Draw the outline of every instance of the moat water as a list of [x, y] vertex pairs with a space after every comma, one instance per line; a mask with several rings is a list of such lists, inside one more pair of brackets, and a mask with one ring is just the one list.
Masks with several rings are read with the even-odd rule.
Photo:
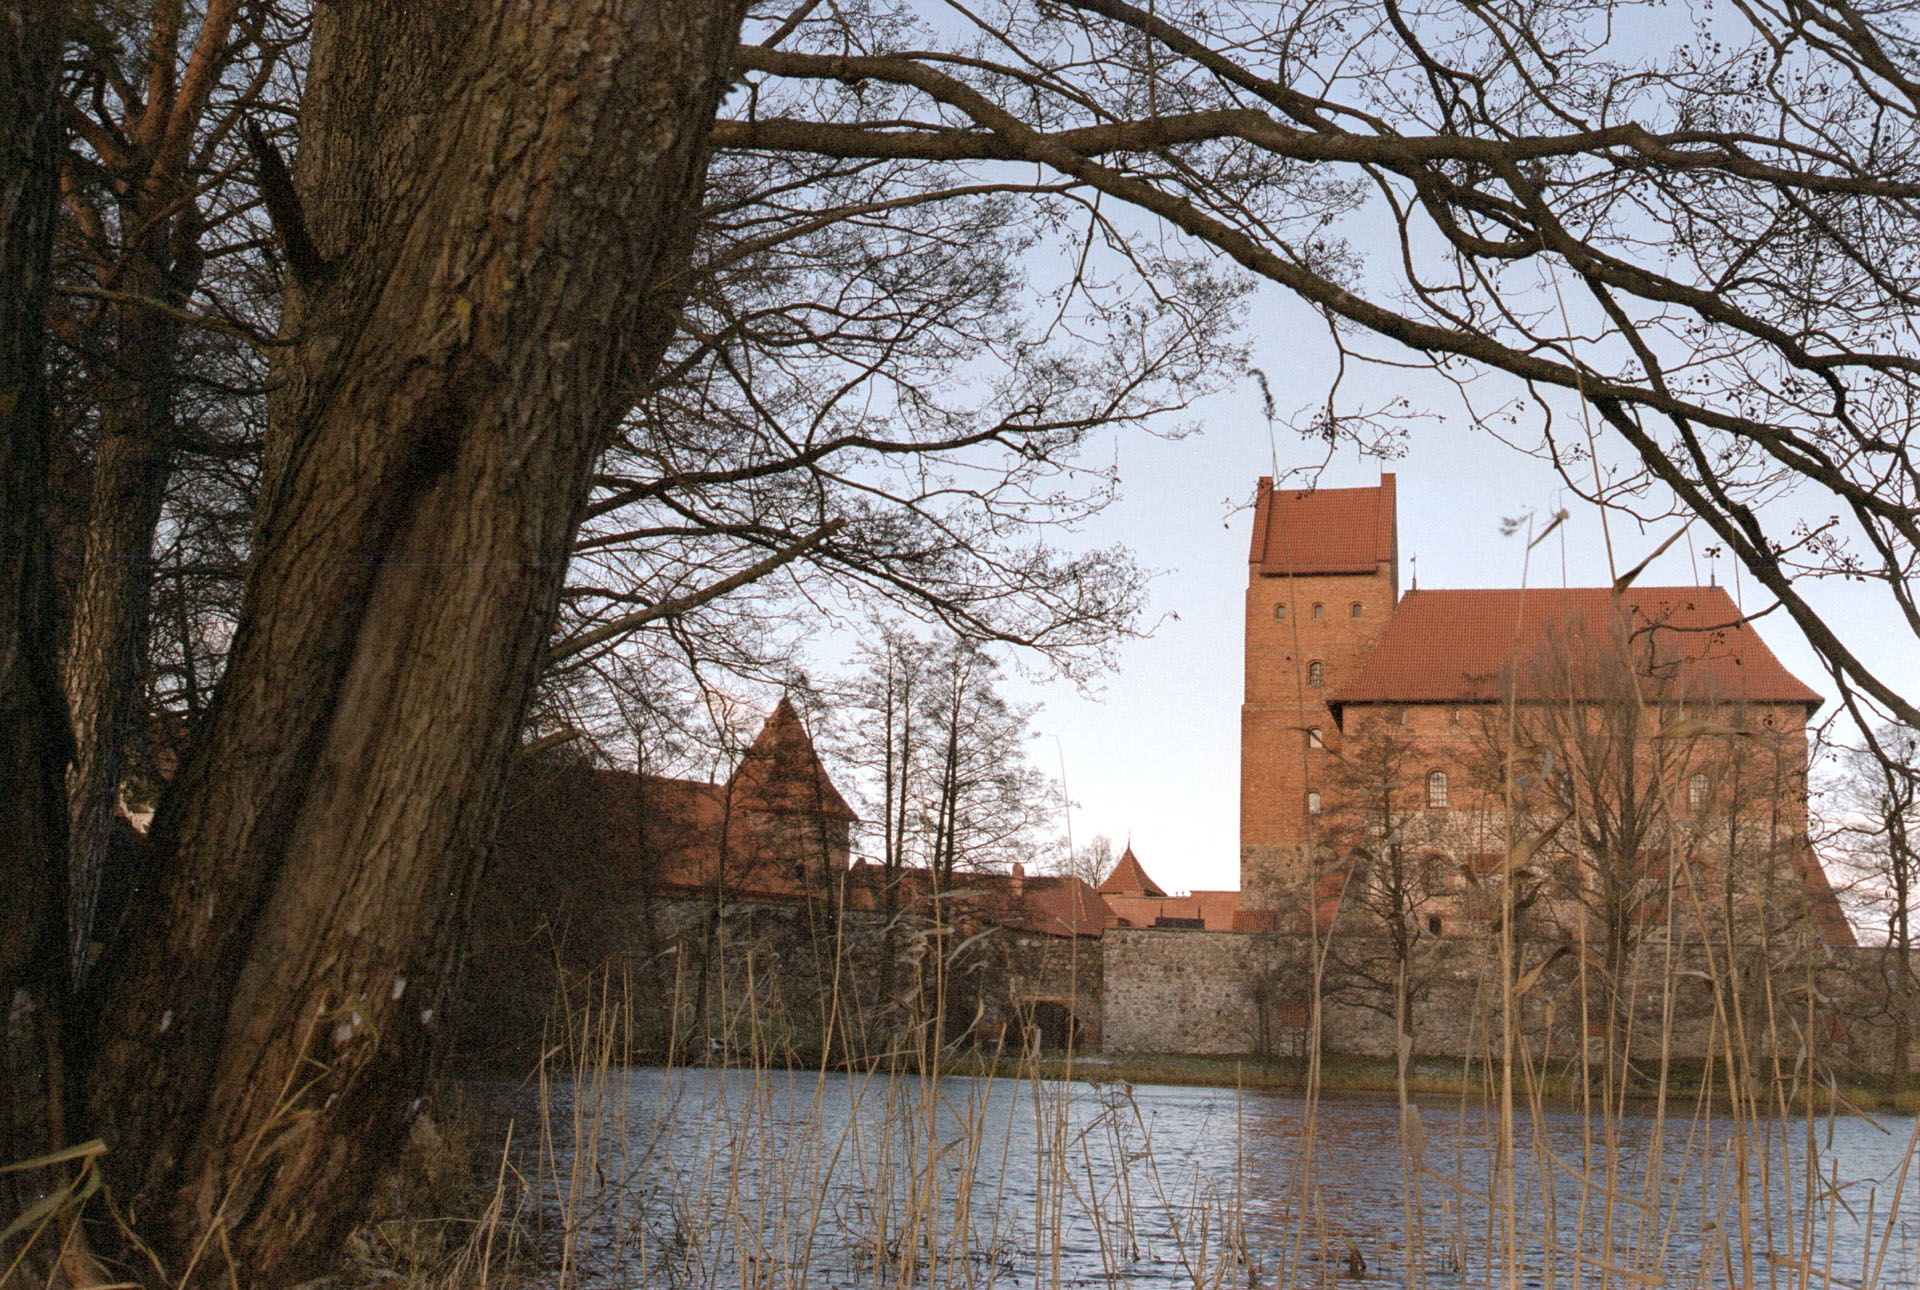
[[553, 1145], [543, 1167], [543, 1240], [556, 1278], [578, 1286], [1273, 1287], [1306, 1286], [1559, 1287], [1907, 1287], [1920, 1285], [1920, 1172], [1913, 1117], [1836, 1116], [1741, 1126], [1731, 1115], [1634, 1105], [1613, 1128], [1565, 1107], [1514, 1111], [1511, 1177], [1501, 1162], [1498, 1110], [1476, 1098], [1422, 1098], [1406, 1119], [1391, 1098], [1323, 1097], [1311, 1118], [1300, 1095], [1167, 1086], [867, 1079], [838, 1075], [638, 1069], [550, 1091]]

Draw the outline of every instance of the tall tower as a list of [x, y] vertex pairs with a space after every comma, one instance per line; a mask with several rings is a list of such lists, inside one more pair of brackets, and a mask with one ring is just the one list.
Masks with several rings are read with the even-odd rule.
[[1241, 815], [1241, 885], [1243, 906], [1279, 912], [1283, 927], [1305, 896], [1306, 854], [1315, 834], [1315, 785], [1336, 735], [1327, 700], [1357, 670], [1386, 627], [1398, 599], [1395, 476], [1387, 472], [1376, 487], [1275, 491], [1269, 478], [1259, 480], [1251, 545], [1245, 621], [1245, 683], [1242, 716]]

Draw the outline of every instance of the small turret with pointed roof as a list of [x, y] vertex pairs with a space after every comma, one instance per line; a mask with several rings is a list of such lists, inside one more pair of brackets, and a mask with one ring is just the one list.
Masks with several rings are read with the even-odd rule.
[[833, 785], [793, 704], [785, 695], [764, 724], [729, 781], [729, 798], [734, 809], [780, 813], [815, 812], [833, 819], [852, 821], [858, 818]]
[[1097, 891], [1103, 896], [1166, 897], [1166, 892], [1147, 874], [1128, 844], [1115, 868], [1098, 887]]

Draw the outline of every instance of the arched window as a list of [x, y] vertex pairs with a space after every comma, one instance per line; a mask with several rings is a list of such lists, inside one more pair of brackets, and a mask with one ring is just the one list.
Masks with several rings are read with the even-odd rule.
[[1437, 770], [1430, 773], [1427, 779], [1427, 800], [1429, 809], [1440, 809], [1448, 806], [1448, 790], [1446, 773]]
[[1316, 620], [1324, 619], [1325, 615], [1324, 605], [1320, 603], [1314, 603], [1311, 612], [1311, 617]]
[[1708, 804], [1709, 790], [1709, 779], [1705, 773], [1696, 773], [1689, 779], [1688, 800], [1690, 809], [1695, 812], [1703, 811]]
[[1311, 748], [1319, 749], [1324, 747], [1323, 730], [1317, 726], [1308, 730], [1308, 743]]
[[1437, 894], [1445, 891], [1447, 886], [1447, 857], [1437, 853], [1426, 857], [1424, 864], [1424, 885], [1428, 894]]
[[1428, 930], [1430, 934], [1438, 936], [1443, 934], [1443, 923], [1440, 915], [1431, 915], [1428, 920]]
[[1307, 673], [1307, 685], [1316, 687], [1324, 685], [1324, 667], [1320, 661], [1313, 661], [1308, 664]]
[[1361, 602], [1352, 602], [1350, 606], [1350, 618], [1357, 619], [1363, 617], [1363, 606]]
[[1276, 620], [1285, 620], [1287, 616], [1285, 603], [1280, 603], [1275, 605], [1273, 615]]
[[1309, 791], [1306, 798], [1307, 810], [1310, 815], [1319, 815], [1322, 811], [1321, 795], [1316, 791]]

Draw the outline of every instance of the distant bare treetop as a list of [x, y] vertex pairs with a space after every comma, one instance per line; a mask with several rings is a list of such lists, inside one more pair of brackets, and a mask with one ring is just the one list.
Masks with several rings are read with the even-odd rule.
[[1920, 636], [1912, 585], [1920, 485], [1912, 447], [1920, 361], [1910, 327], [1918, 263], [1910, 234], [1920, 196], [1920, 46], [1910, 5], [1749, 2], [1723, 12], [1601, 2], [1352, 5], [1319, 0], [1142, 6], [1119, 0], [1011, 1], [969, 8], [901, 3], [799, 8], [804, 17], [740, 51], [747, 82], [715, 136], [721, 146], [755, 155], [806, 154], [879, 168], [919, 160], [972, 184], [1020, 184], [1082, 220], [1089, 239], [1153, 280], [1164, 229], [1294, 293], [1322, 315], [1343, 373], [1302, 430], [1388, 450], [1403, 408], [1368, 406], [1347, 378], [1359, 363], [1422, 364], [1452, 383], [1477, 425], [1552, 462], [1582, 496], [1642, 517], [1696, 516], [1784, 608], [1821, 655], [1853, 717], [1871, 729], [1870, 707], [1914, 723], [1920, 712], [1861, 657], [1861, 638], [1808, 604], [1799, 575], [1875, 581], [1892, 616]]

